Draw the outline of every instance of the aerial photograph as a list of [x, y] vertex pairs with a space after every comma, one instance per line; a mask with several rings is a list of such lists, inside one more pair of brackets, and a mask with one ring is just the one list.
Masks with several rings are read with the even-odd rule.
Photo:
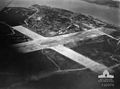
[[120, 89], [120, 0], [0, 0], [0, 62], [0, 89]]

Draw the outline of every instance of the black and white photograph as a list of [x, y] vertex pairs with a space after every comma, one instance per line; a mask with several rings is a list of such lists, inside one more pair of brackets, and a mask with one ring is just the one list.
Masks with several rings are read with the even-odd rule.
[[120, 0], [0, 0], [0, 89], [120, 89]]

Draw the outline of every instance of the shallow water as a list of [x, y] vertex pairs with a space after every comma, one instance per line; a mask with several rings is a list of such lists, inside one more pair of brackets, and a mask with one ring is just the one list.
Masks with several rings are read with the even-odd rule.
[[120, 19], [119, 12], [120, 14], [120, 9], [116, 8], [109, 7], [101, 5], [91, 4], [93, 3], [88, 3], [84, 1], [78, 0], [28, 0], [30, 1], [26, 0], [15, 0], [17, 1], [13, 1], [10, 6], [20, 6], [29, 7], [31, 5], [35, 4], [46, 5], [54, 7], [62, 8], [70, 10], [74, 12], [87, 14], [95, 17], [100, 19], [101, 20], [105, 21], [112, 24], [119, 25], [120, 25], [120, 21], [119, 17]]

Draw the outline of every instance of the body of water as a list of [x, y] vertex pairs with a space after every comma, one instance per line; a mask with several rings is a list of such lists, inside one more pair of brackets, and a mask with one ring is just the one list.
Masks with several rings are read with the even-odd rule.
[[34, 4], [45, 5], [55, 7], [66, 9], [74, 12], [87, 14], [97, 18], [103, 21], [105, 21], [112, 24], [119, 25], [120, 25], [120, 18], [119, 13], [120, 15], [120, 9], [118, 8], [114, 8], [101, 5], [98, 5], [90, 3], [80, 0], [16, 0], [15, 2], [15, 0], [9, 5], [11, 6], [15, 6], [19, 7], [17, 6], [24, 7], [28, 7]]

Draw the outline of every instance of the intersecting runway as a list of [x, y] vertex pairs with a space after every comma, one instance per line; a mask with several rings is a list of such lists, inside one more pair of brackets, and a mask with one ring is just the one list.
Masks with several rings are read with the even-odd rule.
[[108, 69], [108, 67], [104, 65], [94, 61], [91, 59], [81, 54], [76, 52], [69, 48], [64, 46], [63, 45], [70, 42], [75, 41], [83, 40], [87, 38], [91, 38], [103, 35], [105, 35], [105, 33], [98, 30], [102, 28], [93, 29], [86, 31], [85, 31], [81, 33], [80, 32], [72, 33], [64, 35], [57, 36], [53, 37], [44, 37], [39, 34], [28, 29], [22, 26], [15, 26], [17, 27], [12, 27], [16, 30], [29, 37], [33, 39], [32, 41], [20, 43], [13, 45], [15, 47], [21, 52], [26, 53], [37, 51], [43, 49], [50, 49], [54, 50], [59, 53], [78, 63], [81, 65], [86, 66], [84, 67], [88, 68], [93, 71], [99, 73], [97, 72], [102, 72], [107, 69]]

